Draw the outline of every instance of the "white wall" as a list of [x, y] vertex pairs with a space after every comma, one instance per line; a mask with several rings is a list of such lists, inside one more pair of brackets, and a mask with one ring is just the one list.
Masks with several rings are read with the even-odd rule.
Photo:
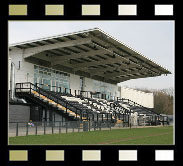
[[116, 85], [112, 85], [113, 89], [114, 89], [114, 93], [116, 97], [121, 97], [121, 93], [120, 95], [121, 92], [118, 90], [118, 86]]
[[90, 91], [94, 91], [94, 86], [93, 79], [87, 78], [85, 78], [85, 85], [84, 90]]
[[74, 95], [74, 90], [80, 90], [80, 76], [72, 74], [70, 74], [70, 89], [72, 89], [71, 93]]
[[8, 90], [10, 90], [10, 83], [11, 69], [11, 58], [9, 58], [8, 61]]
[[[34, 80], [34, 65], [30, 63], [25, 61], [23, 57], [23, 51], [21, 49], [15, 48], [11, 51], [9, 51], [9, 56], [11, 59], [11, 60], [15, 65], [15, 81], [16, 83], [23, 82], [32, 82], [33, 84]], [[20, 62], [20, 69], [19, 66], [19, 60]]]
[[137, 103], [142, 105], [142, 106], [150, 108], [154, 108], [154, 98], [153, 93], [146, 93], [141, 91], [137, 91], [137, 90], [125, 87], [121, 87], [121, 98], [124, 98], [129, 99]]

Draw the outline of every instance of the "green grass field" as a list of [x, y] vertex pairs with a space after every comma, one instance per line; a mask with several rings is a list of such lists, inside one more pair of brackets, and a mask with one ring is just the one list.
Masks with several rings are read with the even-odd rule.
[[80, 133], [57, 134], [43, 135], [32, 136], [32, 135], [28, 136], [24, 136], [12, 137], [9, 138], [9, 145], [59, 145], [63, 144], [67, 145], [82, 144], [96, 144], [100, 145], [101, 144], [106, 145], [117, 144], [115, 145], [123, 144], [127, 145], [128, 144], [132, 145], [139, 144], [141, 145], [146, 144], [152, 144], [156, 145], [165, 144], [169, 144], [169, 145], [173, 144], [173, 127], [171, 126], [168, 126], [164, 127], [156, 127], [140, 128], [124, 129], [120, 129], [101, 131], [80, 132]]

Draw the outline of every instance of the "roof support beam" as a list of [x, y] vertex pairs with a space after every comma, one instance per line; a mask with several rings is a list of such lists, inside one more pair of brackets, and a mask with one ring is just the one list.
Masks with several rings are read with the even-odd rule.
[[[131, 60], [127, 57], [121, 56], [119, 56], [121, 55], [113, 51], [107, 49], [108, 51], [114, 55], [117, 55], [115, 56], [120, 57], [124, 60], [131, 63], [132, 64], [136, 64], [136, 65], [145, 69], [150, 72], [157, 74], [158, 73], [154, 71], [149, 69], [148, 68], [143, 66], [144, 65], [138, 64], [138, 63]], [[92, 42], [96, 47], [100, 48], [105, 49], [104, 47], [100, 46], [93, 42]]]
[[135, 71], [121, 72], [123, 71], [113, 73], [109, 74], [111, 73], [105, 74], [99, 74], [102, 76], [106, 78], [111, 78], [115, 77], [120, 76], [131, 74], [135, 74], [140, 73], [138, 74], [143, 73], [144, 73], [144, 74], [148, 72], [145, 70], [139, 70], [141, 71], [137, 70]]
[[101, 65], [102, 63], [102, 65], [110, 63], [111, 64], [112, 63], [119, 62], [123, 59], [119, 58], [107, 58], [109, 59], [99, 61], [95, 61], [82, 63], [74, 64], [68, 64], [70, 63], [66, 64], [62, 64], [68, 66], [72, 66], [73, 67], [75, 71], [80, 70], [87, 67], [95, 65]]
[[108, 52], [105, 50], [95, 50], [93, 51], [92, 51], [80, 53], [68, 55], [57, 57], [53, 57], [51, 63], [52, 66], [59, 64], [62, 64], [71, 59], [84, 58], [95, 55], [102, 55]]
[[[106, 71], [111, 71], [123, 69], [135, 68], [139, 66], [136, 66], [138, 65], [132, 64], [127, 65], [121, 64], [121, 66], [117, 67], [111, 67], [107, 66], [107, 68], [92, 69], [91, 70], [89, 69], [86, 70], [91, 73], [93, 75], [101, 74], [105, 72]], [[109, 63], [112, 64], [114, 63]]]
[[[100, 35], [94, 35], [94, 34], [91, 34], [91, 33], [88, 35], [92, 40], [99, 42], [99, 44], [101, 44], [101, 45], [105, 45], [105, 46], [110, 47], [110, 50], [116, 52], [118, 54], [123, 56], [123, 58], [128, 59], [130, 62], [131, 60], [129, 60], [129, 58], [132, 58], [133, 59], [133, 61], [137, 61], [137, 62], [134, 62], [138, 64], [140, 62], [141, 63], [141, 62], [144, 62], [144, 56], [143, 59], [140, 58], [138, 56], [140, 55], [138, 53], [131, 53], [127, 51], [125, 49], [117, 45], [114, 44], [110, 42], [106, 38]], [[145, 63], [144, 64], [146, 64], [146, 66], [143, 65], [142, 64], [143, 68], [146, 68], [148, 70], [154, 73], [157, 74], [158, 72], [157, 70], [155, 71], [153, 70], [154, 68], [153, 69], [149, 69], [149, 65]], [[124, 46], [124, 47], [129, 49], [128, 47]], [[146, 66], [148, 66], [147, 68]], [[107, 34], [106, 37], [107, 37]], [[105, 36], [105, 35], [104, 35]], [[134, 51], [133, 51], [134, 52]]]
[[60, 42], [58, 43], [45, 45], [31, 48], [24, 49], [24, 58], [26, 58], [33, 55], [34, 54], [36, 54], [44, 51], [56, 49], [60, 48], [69, 47], [75, 46], [78, 45], [86, 44], [91, 43], [91, 39], [89, 38], [84, 38], [86, 39], [70, 40], [72, 41]]
[[104, 45], [110, 49], [112, 51], [116, 51], [122, 53], [122, 55], [126, 56], [130, 56], [132, 55], [128, 52], [124, 50], [120, 50], [120, 51], [116, 48], [119, 47], [114, 44], [110, 42], [108, 41], [110, 40], [104, 39], [106, 38], [99, 35], [99, 36], [94, 35], [90, 33], [89, 36], [92, 40], [97, 41], [100, 43], [102, 42], [102, 45]]
[[142, 78], [150, 77], [161, 76], [159, 75], [153, 75], [145, 74], [147, 75], [143, 75], [139, 76], [141, 75], [137, 76], [131, 76], [117, 79], [115, 79], [118, 83], [126, 81], [131, 79]]

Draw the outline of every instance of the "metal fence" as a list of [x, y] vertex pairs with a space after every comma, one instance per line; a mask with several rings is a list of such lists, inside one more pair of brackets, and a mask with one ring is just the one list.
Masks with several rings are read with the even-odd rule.
[[103, 121], [105, 122], [99, 121], [57, 121], [53, 122], [49, 121], [45, 122], [20, 122], [9, 122], [9, 132], [8, 130], [9, 137], [19, 136], [34, 135], [56, 134], [68, 133], [77, 132], [84, 132], [100, 130], [110, 130], [123, 128], [130, 127], [135, 127], [133, 126], [132, 126], [127, 123], [113, 123], [109, 121]]

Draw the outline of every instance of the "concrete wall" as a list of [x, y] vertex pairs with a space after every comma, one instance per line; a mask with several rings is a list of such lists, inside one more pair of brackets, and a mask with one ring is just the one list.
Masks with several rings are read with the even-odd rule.
[[125, 87], [121, 87], [121, 98], [124, 98], [129, 99], [137, 103], [142, 105], [142, 106], [150, 108], [154, 108], [154, 98], [153, 93], [146, 93], [141, 91], [137, 91], [137, 90]]
[[9, 105], [9, 122], [28, 122], [30, 119], [30, 106], [14, 105]]

